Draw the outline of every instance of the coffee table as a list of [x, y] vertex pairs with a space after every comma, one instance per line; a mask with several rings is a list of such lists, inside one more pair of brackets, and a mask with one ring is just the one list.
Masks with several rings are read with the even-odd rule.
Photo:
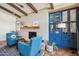
[[18, 43], [19, 41], [27, 43], [29, 43], [30, 40], [27, 38], [19, 38], [15, 41], [17, 42], [16, 45], [17, 50], [18, 48]]
[[25, 42], [29, 42], [29, 39], [27, 38], [20, 38], [15, 41], [19, 42], [20, 41]]

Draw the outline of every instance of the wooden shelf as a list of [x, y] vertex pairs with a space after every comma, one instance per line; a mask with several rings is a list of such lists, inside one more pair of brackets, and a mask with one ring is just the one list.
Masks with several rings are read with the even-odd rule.
[[27, 26], [23, 26], [23, 28], [32, 29], [39, 29], [41, 27], [37, 26], [29, 26], [25, 25]]

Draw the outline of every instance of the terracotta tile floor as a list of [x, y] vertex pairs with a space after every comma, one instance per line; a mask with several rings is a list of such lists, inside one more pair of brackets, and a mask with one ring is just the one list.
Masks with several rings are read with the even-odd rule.
[[45, 51], [44, 56], [78, 56], [76, 52], [76, 50], [74, 54], [73, 51], [68, 49], [58, 49], [58, 50], [51, 52], [51, 53], [47, 51]]

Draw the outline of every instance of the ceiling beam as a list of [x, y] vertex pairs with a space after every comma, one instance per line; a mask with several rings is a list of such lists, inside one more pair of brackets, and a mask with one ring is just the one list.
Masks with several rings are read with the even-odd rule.
[[0, 8], [16, 16], [19, 18], [22, 17], [17, 14], [11, 11], [4, 7], [0, 5]]
[[28, 3], [26, 4], [36, 13], [38, 13], [38, 10], [32, 5], [34, 4]]
[[24, 6], [20, 4], [16, 3], [18, 5], [23, 8], [24, 8]]
[[22, 10], [18, 7], [12, 3], [6, 3], [9, 5], [14, 8], [18, 11], [22, 13], [27, 16], [27, 13]]
[[50, 3], [50, 4], [51, 7], [49, 8], [54, 9], [53, 3]]

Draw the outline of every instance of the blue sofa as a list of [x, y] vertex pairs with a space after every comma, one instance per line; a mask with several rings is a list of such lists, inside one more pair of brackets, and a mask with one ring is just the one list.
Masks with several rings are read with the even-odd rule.
[[17, 34], [15, 33], [17, 32], [10, 32], [6, 34], [7, 45], [10, 46], [12, 46], [16, 44], [16, 41], [17, 39], [23, 37]]
[[42, 40], [42, 37], [34, 37], [36, 38], [32, 38], [28, 44], [23, 42], [18, 42], [18, 47], [19, 53], [23, 56], [37, 56], [40, 52]]

